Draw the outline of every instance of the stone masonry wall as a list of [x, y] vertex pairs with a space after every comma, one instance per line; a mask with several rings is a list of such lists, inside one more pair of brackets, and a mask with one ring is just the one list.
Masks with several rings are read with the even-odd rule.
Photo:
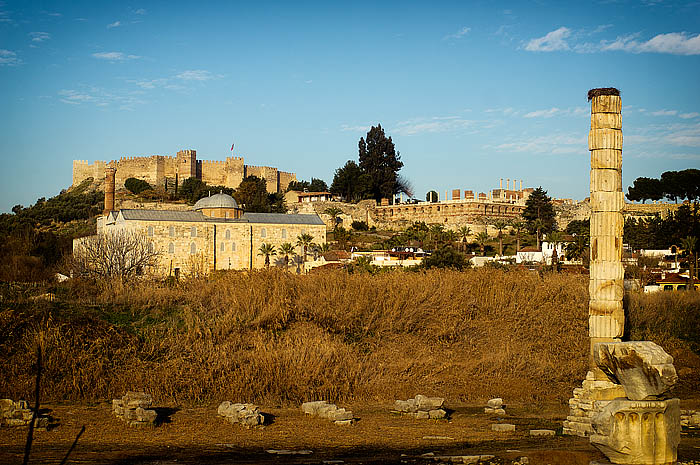
[[85, 160], [74, 160], [72, 171], [72, 185], [77, 185], [89, 177], [96, 181], [104, 179], [104, 168], [108, 166], [116, 168], [116, 189], [122, 188], [126, 179], [132, 177], [144, 180], [155, 186], [164, 186], [166, 181], [173, 182], [177, 178], [180, 184], [186, 179], [192, 176], [196, 177], [209, 184], [237, 188], [244, 177], [248, 175], [255, 175], [266, 180], [268, 192], [283, 192], [291, 181], [296, 180], [296, 173], [282, 172], [273, 167], [245, 165], [243, 157], [227, 157], [225, 161], [218, 161], [196, 160], [196, 152], [192, 150], [178, 152], [176, 157], [156, 155], [145, 157], [124, 157], [109, 162], [97, 161], [90, 163]]

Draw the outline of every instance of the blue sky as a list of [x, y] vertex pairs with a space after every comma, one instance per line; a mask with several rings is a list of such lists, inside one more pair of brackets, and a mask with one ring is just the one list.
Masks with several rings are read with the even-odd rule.
[[272, 166], [297, 173], [299, 179], [322, 178], [330, 184], [335, 169], [357, 156], [357, 141], [379, 122], [393, 139], [405, 165], [402, 172], [422, 199], [428, 190], [469, 189], [479, 192], [498, 187], [499, 178], [523, 179], [526, 187], [542, 186], [554, 197], [582, 199], [588, 196], [589, 160], [587, 137], [590, 121], [586, 93], [589, 88], [615, 86], [623, 92], [623, 174], [625, 189], [638, 176], [659, 176], [662, 171], [700, 167], [700, 1], [498, 2], [328, 2], [184, 2], [6, 1], [0, 1], [0, 199], [0, 211], [9, 211], [15, 204], [31, 205], [37, 198], [53, 196], [70, 185], [72, 159], [109, 160], [122, 156], [173, 155], [180, 149], [196, 149], [200, 159], [222, 160], [231, 155], [230, 146], [250, 164]]

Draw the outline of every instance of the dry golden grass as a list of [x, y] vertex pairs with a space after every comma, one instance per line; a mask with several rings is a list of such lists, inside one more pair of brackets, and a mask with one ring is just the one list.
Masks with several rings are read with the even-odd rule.
[[[500, 395], [512, 402], [565, 401], [585, 374], [587, 346], [587, 276], [517, 272], [479, 269], [462, 272], [433, 270], [423, 273], [397, 271], [373, 276], [336, 271], [302, 277], [274, 270], [245, 273], [226, 273], [173, 286], [152, 282], [93, 286], [77, 283], [60, 293], [55, 303], [17, 304], [0, 310], [0, 353], [6, 354], [0, 367], [0, 397], [28, 397], [33, 383], [34, 346], [41, 344], [45, 351], [44, 398], [50, 400], [92, 400], [117, 397], [129, 389], [147, 390], [162, 402], [209, 402], [225, 399], [291, 406], [305, 400], [359, 401], [364, 400], [382, 401], [411, 397], [418, 393], [443, 396], [453, 401], [480, 401]], [[690, 353], [669, 322], [667, 334], [641, 329], [653, 324], [659, 302], [632, 300], [630, 319], [645, 338], [665, 337], [676, 349]], [[700, 308], [700, 298], [694, 298], [694, 309]]]

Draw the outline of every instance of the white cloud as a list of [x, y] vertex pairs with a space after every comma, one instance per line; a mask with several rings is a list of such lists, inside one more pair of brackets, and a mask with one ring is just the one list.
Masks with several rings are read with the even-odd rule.
[[678, 116], [681, 118], [685, 119], [689, 119], [694, 118], [700, 116], [700, 113], [696, 112], [692, 112], [688, 113], [680, 113]]
[[119, 21], [114, 21], [116, 22], [107, 25], [106, 27], [109, 29], [121, 26], [121, 22]]
[[135, 55], [128, 55], [121, 52], [99, 52], [91, 54], [94, 58], [112, 61], [124, 61], [134, 59], [138, 59], [142, 57]]
[[216, 79], [222, 77], [218, 75], [214, 75], [210, 72], [205, 70], [187, 70], [175, 76], [177, 78], [182, 80], [191, 81], [206, 81]]
[[455, 33], [448, 35], [443, 38], [443, 40], [455, 40], [460, 39], [468, 33], [470, 32], [471, 28], [467, 27], [462, 27], [460, 30]]
[[665, 140], [670, 144], [678, 146], [696, 147], [700, 147], [700, 123], [692, 125], [678, 125], [673, 127], [673, 130], [667, 133]]
[[487, 109], [486, 108], [485, 113], [501, 113], [505, 116], [515, 116], [519, 114], [520, 112], [511, 107], [506, 107], [508, 108], [501, 108]]
[[30, 32], [29, 35], [32, 39], [32, 42], [37, 42], [41, 43], [42, 42], [50, 39], [51, 37], [50, 33], [44, 32]]
[[633, 53], [662, 53], [678, 55], [696, 55], [700, 54], [700, 34], [692, 36], [684, 32], [673, 32], [675, 33], [659, 34], [646, 41], [637, 41], [638, 34], [617, 37], [613, 42], [601, 41], [601, 51], [625, 51]]
[[123, 110], [132, 110], [137, 106], [145, 103], [136, 92], [126, 92], [120, 91], [114, 92], [110, 92], [98, 87], [87, 87], [81, 90], [69, 89], [63, 89], [58, 92], [59, 98], [61, 102], [72, 105], [91, 104], [101, 107], [111, 107]]
[[537, 136], [513, 142], [505, 143], [494, 146], [488, 146], [485, 148], [493, 148], [500, 151], [538, 153], [560, 154], [583, 153], [587, 153], [587, 141], [586, 137], [575, 136], [571, 135], [553, 135], [551, 136]]
[[134, 10], [134, 14], [141, 15], [146, 15], [147, 13], [147, 12], [144, 8], [141, 8]]
[[679, 113], [675, 110], [661, 110], [649, 113], [653, 116], [673, 116]]
[[361, 132], [365, 133], [369, 131], [371, 129], [371, 125], [361, 126], [362, 125], [357, 125], [351, 126], [346, 124], [342, 124], [344, 125], [341, 125], [341, 131], [348, 132], [346, 131], [355, 132]]
[[571, 35], [571, 30], [565, 27], [560, 27], [560, 28], [550, 32], [544, 36], [539, 38], [531, 39], [525, 47], [525, 50], [530, 51], [537, 51], [548, 52], [562, 50], [568, 50], [569, 46], [565, 40]]
[[428, 118], [418, 118], [397, 123], [395, 127], [390, 130], [393, 132], [402, 135], [412, 135], [424, 133], [437, 133], [454, 131], [464, 129], [473, 125], [475, 121], [464, 119], [458, 116], [448, 116], [444, 117], [438, 116]]
[[22, 60], [18, 58], [16, 53], [12, 51], [4, 49], [0, 49], [0, 66], [14, 66], [22, 64]]
[[554, 107], [547, 110], [541, 110], [530, 112], [522, 116], [526, 118], [532, 118], [541, 117], [548, 118], [552, 117], [562, 111], [558, 108]]

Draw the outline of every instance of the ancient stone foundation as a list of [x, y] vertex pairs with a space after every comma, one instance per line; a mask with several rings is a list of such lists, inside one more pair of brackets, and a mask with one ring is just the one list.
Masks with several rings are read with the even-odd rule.
[[337, 425], [342, 425], [346, 426], [354, 423], [354, 419], [352, 411], [337, 407], [335, 404], [328, 403], [327, 401], [314, 401], [310, 402], [302, 403], [301, 409], [305, 414], [330, 420]]
[[153, 401], [151, 395], [141, 392], [135, 392], [129, 391], [120, 399], [115, 399], [112, 401], [113, 409], [113, 413], [120, 419], [124, 420], [130, 426], [154, 426], [156, 421], [157, 415], [155, 410], [149, 409]]
[[506, 406], [503, 402], [502, 398], [493, 398], [488, 401], [486, 406], [484, 409], [484, 413], [495, 415], [499, 415], [501, 416], [506, 414], [505, 410]]
[[218, 415], [224, 417], [226, 421], [232, 424], [240, 424], [248, 428], [263, 425], [264, 423], [264, 416], [260, 411], [259, 407], [253, 404], [233, 403], [229, 401], [224, 401], [219, 406], [217, 410]]
[[411, 399], [405, 400], [396, 400], [394, 404], [394, 412], [413, 417], [417, 419], [442, 419], [447, 418], [447, 412], [444, 408], [444, 398], [436, 397], [427, 397], [420, 394]]
[[563, 424], [563, 434], [568, 435], [575, 435], [583, 437], [588, 437], [593, 433], [592, 422], [592, 418], [606, 406], [610, 403], [612, 399], [625, 396], [624, 388], [618, 384], [613, 383], [608, 380], [596, 380], [592, 372], [588, 372], [586, 379], [584, 380], [581, 388], [575, 388], [573, 392], [574, 396], [569, 402], [570, 412]]
[[29, 426], [34, 419], [34, 427], [38, 429], [44, 429], [48, 428], [51, 420], [49, 416], [36, 414], [38, 415], [34, 418], [34, 410], [28, 406], [27, 401], [23, 400], [14, 401], [10, 399], [0, 399], [0, 426], [19, 427]]

